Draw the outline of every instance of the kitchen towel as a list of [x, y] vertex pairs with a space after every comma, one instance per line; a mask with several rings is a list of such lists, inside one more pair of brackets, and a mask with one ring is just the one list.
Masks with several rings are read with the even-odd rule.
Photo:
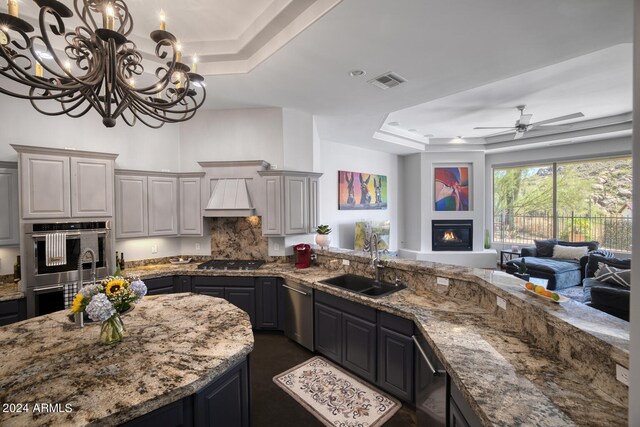
[[64, 265], [67, 263], [66, 244], [66, 233], [48, 233], [45, 237], [45, 263], [47, 267]]
[[71, 307], [76, 294], [78, 293], [79, 289], [77, 282], [73, 282], [75, 283], [70, 283], [64, 284], [64, 307], [65, 309], [69, 309]]

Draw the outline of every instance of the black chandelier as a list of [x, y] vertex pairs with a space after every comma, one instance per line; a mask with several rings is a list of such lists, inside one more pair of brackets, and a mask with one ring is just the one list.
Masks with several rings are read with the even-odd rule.
[[[34, 30], [33, 26], [18, 16], [18, 0], [7, 0], [8, 12], [0, 14], [0, 74], [13, 82], [8, 87], [0, 86], [0, 92], [17, 98], [28, 99], [38, 112], [51, 116], [66, 115], [77, 118], [94, 109], [102, 116], [105, 127], [113, 127], [120, 116], [127, 125], [132, 126], [138, 121], [152, 128], [159, 128], [165, 123], [174, 123], [190, 120], [207, 97], [203, 77], [196, 73], [196, 57], [191, 67], [181, 62], [181, 47], [174, 35], [167, 31], [163, 12], [161, 12], [160, 29], [152, 32], [150, 38], [156, 43], [155, 54], [162, 64], [156, 68], [154, 83], [144, 87], [136, 87], [135, 77], [143, 74], [142, 55], [128, 37], [133, 29], [133, 21], [124, 0], [74, 0], [74, 9], [82, 24], [71, 31], [66, 32], [63, 19], [72, 17], [74, 13], [58, 0], [33, 0], [39, 7], [39, 35], [29, 36]], [[54, 48], [55, 41], [64, 43], [63, 51], [66, 58], [62, 60]], [[77, 75], [72, 72], [71, 63], [76, 65]], [[37, 51], [40, 46], [45, 51]]]

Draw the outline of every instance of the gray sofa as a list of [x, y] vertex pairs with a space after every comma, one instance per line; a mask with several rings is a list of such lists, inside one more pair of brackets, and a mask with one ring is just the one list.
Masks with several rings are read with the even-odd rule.
[[593, 254], [589, 255], [585, 270], [585, 277], [583, 281], [583, 287], [584, 303], [590, 306], [627, 321], [629, 320], [630, 304], [630, 289], [619, 285], [600, 281], [595, 278], [595, 273], [598, 269], [598, 263], [602, 263], [620, 269], [631, 269], [631, 263], [629, 259], [609, 258]]
[[512, 274], [518, 271], [518, 268], [524, 259], [527, 268], [527, 272], [530, 276], [548, 280], [547, 289], [552, 290], [562, 289], [582, 284], [584, 277], [588, 256], [584, 256], [580, 260], [570, 259], [562, 259], [552, 258], [553, 252], [553, 247], [556, 245], [579, 247], [577, 246], [587, 246], [590, 253], [595, 253], [604, 256], [613, 256], [607, 251], [598, 251], [598, 242], [593, 241], [589, 242], [568, 242], [552, 239], [548, 240], [535, 240], [535, 246], [521, 248], [521, 257], [511, 260], [506, 263], [506, 272]]

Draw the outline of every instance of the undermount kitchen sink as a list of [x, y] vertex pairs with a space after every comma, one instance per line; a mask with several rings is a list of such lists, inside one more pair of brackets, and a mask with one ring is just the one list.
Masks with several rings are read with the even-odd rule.
[[346, 274], [321, 281], [319, 282], [353, 292], [375, 298], [382, 297], [406, 288], [406, 285], [402, 284], [395, 284], [384, 282], [378, 282], [373, 279], [361, 276]]

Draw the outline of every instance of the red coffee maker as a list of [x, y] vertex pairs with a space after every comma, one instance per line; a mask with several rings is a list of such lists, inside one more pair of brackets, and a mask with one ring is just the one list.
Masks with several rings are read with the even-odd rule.
[[294, 246], [294, 250], [296, 254], [296, 258], [297, 262], [296, 261], [295, 267], [300, 269], [305, 268], [309, 268], [311, 261], [311, 248], [309, 244], [299, 244]]

